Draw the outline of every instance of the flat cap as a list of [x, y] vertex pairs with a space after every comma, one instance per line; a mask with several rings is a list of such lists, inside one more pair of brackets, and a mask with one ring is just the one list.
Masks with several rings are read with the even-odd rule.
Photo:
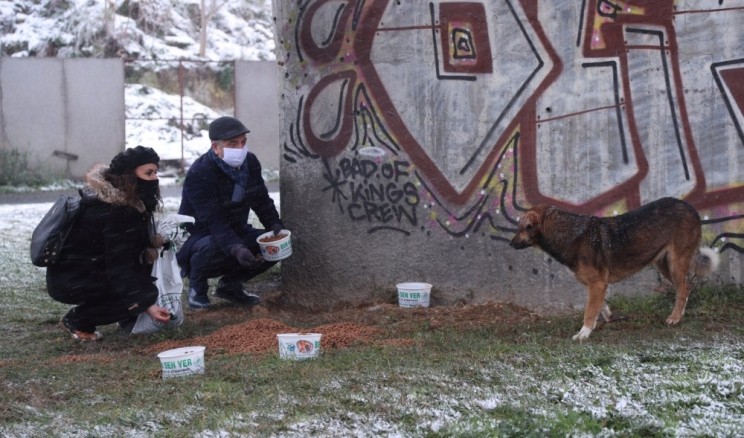
[[209, 124], [209, 137], [211, 141], [225, 140], [233, 138], [246, 133], [250, 132], [238, 119], [228, 116], [224, 116], [216, 119]]

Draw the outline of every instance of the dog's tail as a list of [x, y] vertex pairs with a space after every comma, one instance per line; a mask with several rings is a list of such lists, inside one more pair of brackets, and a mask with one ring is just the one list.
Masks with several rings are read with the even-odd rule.
[[695, 257], [693, 263], [693, 273], [697, 276], [707, 276], [716, 271], [720, 261], [719, 253], [714, 249], [707, 247], [701, 247]]

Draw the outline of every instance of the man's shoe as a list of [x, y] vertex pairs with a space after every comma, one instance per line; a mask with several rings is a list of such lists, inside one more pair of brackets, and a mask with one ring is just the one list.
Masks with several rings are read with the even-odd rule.
[[85, 331], [77, 329], [68, 318], [66, 315], [60, 322], [64, 330], [70, 333], [73, 339], [83, 342], [99, 341], [102, 337], [102, 334], [99, 332], [94, 330], [93, 332]]
[[254, 306], [261, 303], [261, 298], [257, 295], [246, 291], [242, 286], [238, 288], [228, 287], [218, 287], [215, 292], [215, 296], [227, 300], [248, 306]]
[[208, 296], [205, 294], [197, 294], [195, 290], [191, 289], [190, 288], [188, 296], [188, 302], [190, 309], [195, 310], [205, 310], [209, 308], [210, 302]]

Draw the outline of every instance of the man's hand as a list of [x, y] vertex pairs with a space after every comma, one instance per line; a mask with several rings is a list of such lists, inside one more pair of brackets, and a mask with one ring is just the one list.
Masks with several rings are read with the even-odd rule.
[[283, 229], [283, 225], [280, 223], [276, 223], [271, 226], [271, 231], [272, 231], [274, 236], [278, 235], [281, 231]]
[[238, 244], [239, 245], [233, 245], [230, 250], [230, 254], [235, 257], [240, 265], [244, 267], [250, 268], [260, 263], [253, 254], [246, 246]]

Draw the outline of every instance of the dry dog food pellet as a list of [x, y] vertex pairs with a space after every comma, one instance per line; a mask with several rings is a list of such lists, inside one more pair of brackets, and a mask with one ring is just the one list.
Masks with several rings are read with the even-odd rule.
[[272, 235], [266, 236], [260, 239], [259, 241], [265, 243], [277, 241], [282, 239], [286, 237], [288, 235], [286, 234], [280, 234], [278, 235]]

